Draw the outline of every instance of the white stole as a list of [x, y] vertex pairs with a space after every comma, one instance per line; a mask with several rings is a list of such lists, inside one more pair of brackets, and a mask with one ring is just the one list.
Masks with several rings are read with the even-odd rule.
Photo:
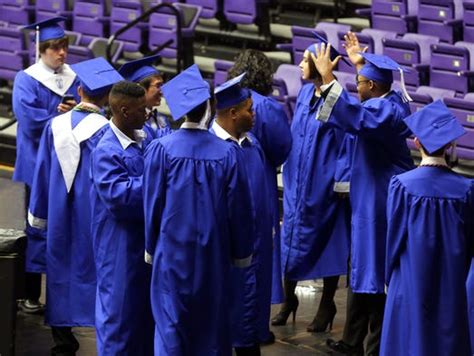
[[68, 64], [64, 64], [60, 73], [55, 74], [49, 71], [45, 68], [43, 63], [39, 62], [34, 64], [27, 68], [24, 72], [32, 77], [38, 81], [53, 92], [62, 97], [66, 93], [73, 83], [76, 77], [76, 75], [72, 70]]
[[108, 123], [108, 120], [100, 114], [92, 113], [87, 116], [72, 130], [72, 112], [70, 111], [57, 117], [52, 120], [51, 127], [53, 136], [54, 146], [61, 169], [68, 193], [70, 192], [77, 170], [79, 164], [81, 151], [80, 148], [80, 143], [88, 139], [93, 135], [101, 128]]

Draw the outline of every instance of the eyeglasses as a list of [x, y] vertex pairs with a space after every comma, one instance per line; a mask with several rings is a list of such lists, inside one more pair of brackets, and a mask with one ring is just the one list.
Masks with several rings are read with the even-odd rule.
[[359, 86], [360, 83], [368, 82], [371, 80], [359, 80], [361, 81], [356, 81], [356, 85]]

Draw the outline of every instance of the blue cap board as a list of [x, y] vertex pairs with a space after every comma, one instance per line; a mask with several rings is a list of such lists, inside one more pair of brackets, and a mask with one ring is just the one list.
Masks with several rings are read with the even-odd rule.
[[92, 96], [98, 96], [106, 94], [108, 90], [112, 87], [112, 85], [125, 79], [102, 57], [100, 57], [93, 59], [84, 61], [71, 65], [71, 69], [76, 73], [82, 85], [80, 85], [87, 95]]
[[240, 83], [246, 74], [245, 72], [215, 88], [214, 92], [216, 99], [216, 108], [220, 110], [234, 106], [244, 101], [250, 97], [251, 93], [249, 89], [240, 87]]
[[65, 33], [63, 28], [57, 24], [66, 20], [66, 17], [56, 17], [41, 21], [23, 27], [24, 29], [33, 30], [39, 30], [39, 42], [41, 42], [49, 40], [60, 39], [65, 37]]
[[151, 65], [161, 56], [158, 54], [155, 55], [146, 57], [128, 62], [124, 64], [119, 68], [119, 72], [126, 80], [134, 82], [139, 82], [144, 79], [148, 77], [156, 75], [160, 75], [160, 72]]
[[387, 83], [393, 83], [393, 71], [402, 71], [406, 72], [398, 63], [389, 57], [384, 55], [379, 55], [368, 53], [360, 53], [365, 60], [365, 65], [361, 69], [358, 74], [363, 76], [371, 80]]
[[162, 91], [173, 118], [176, 121], [210, 98], [210, 92], [209, 85], [202, 77], [197, 65], [194, 64], [162, 86]]
[[[327, 46], [328, 45], [328, 41], [317, 32], [312, 30], [312, 34], [317, 38], [318, 42], [309, 46], [308, 46], [306, 50], [316, 55], [315, 46], [320, 44], [323, 43]], [[331, 60], [334, 60], [337, 56], [342, 56], [340, 52], [335, 48], [331, 45], [330, 56]], [[343, 56], [341, 59], [350, 66], [352, 66], [350, 62], [348, 62]]]
[[455, 117], [441, 100], [437, 100], [404, 119], [406, 124], [420, 141], [424, 148], [431, 154], [457, 139], [466, 133], [465, 130]]

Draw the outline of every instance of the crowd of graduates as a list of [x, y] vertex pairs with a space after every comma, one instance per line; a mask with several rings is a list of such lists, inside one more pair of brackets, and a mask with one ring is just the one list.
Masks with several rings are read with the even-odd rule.
[[[271, 61], [260, 51], [244, 50], [229, 72], [229, 80], [212, 91], [195, 64], [165, 83], [153, 65], [156, 55], [126, 63], [117, 71], [102, 57], [67, 66], [67, 40], [60, 23], [64, 18], [53, 18], [26, 27], [37, 31], [37, 63], [18, 73], [14, 82], [13, 109], [18, 122], [17, 157], [13, 179], [25, 183], [27, 209], [27, 298], [20, 307], [28, 312], [41, 312], [43, 307], [39, 302], [41, 274], [46, 274], [45, 323], [51, 327], [54, 343], [52, 355], [74, 355], [80, 347], [71, 329], [78, 326], [95, 327], [98, 355], [231, 355], [260, 355], [260, 344], [275, 342], [270, 326], [285, 325], [291, 314], [295, 320], [299, 302], [295, 292], [297, 281], [323, 278], [324, 285], [319, 308], [307, 331], [320, 333], [331, 328], [337, 310], [334, 299], [340, 275], [348, 275], [347, 315], [342, 340], [327, 339], [327, 346], [340, 355], [473, 355], [474, 329], [470, 334], [469, 322], [474, 322], [474, 270], [469, 274], [474, 250], [474, 183], [452, 171], [446, 158], [449, 147], [466, 132], [440, 100], [411, 115], [403, 79], [403, 68], [388, 57], [367, 53], [351, 31], [345, 36], [348, 59], [357, 70], [358, 99], [346, 92], [332, 72], [342, 56], [320, 37], [306, 50], [299, 66], [305, 83], [298, 96], [293, 118], [288, 118], [280, 104], [270, 97], [272, 78]], [[179, 129], [172, 130], [167, 118], [156, 112], [163, 95], [174, 120], [185, 119]], [[422, 158], [416, 169], [405, 140], [413, 134]], [[284, 192], [282, 221], [278, 208], [277, 173], [282, 166]], [[393, 71], [402, 73], [402, 92], [391, 90]], [[270, 304], [283, 303], [279, 312], [270, 320]]]

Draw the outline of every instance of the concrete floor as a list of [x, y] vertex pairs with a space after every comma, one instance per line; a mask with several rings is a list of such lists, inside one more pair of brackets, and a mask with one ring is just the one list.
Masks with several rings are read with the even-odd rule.
[[[339, 283], [340, 288], [336, 294], [336, 303], [338, 310], [332, 331], [323, 333], [308, 333], [305, 328], [312, 320], [316, 312], [321, 293], [322, 281], [301, 282], [297, 289], [297, 293], [300, 303], [295, 324], [290, 320], [286, 326], [271, 327], [277, 339], [274, 344], [262, 347], [262, 355], [267, 356], [300, 355], [331, 355], [330, 351], [325, 345], [326, 338], [341, 339], [345, 316], [346, 290], [345, 286], [346, 280], [344, 276]], [[49, 351], [52, 345], [52, 339], [49, 327], [44, 325], [42, 316], [36, 316], [28, 315], [18, 312], [17, 317], [16, 356], [43, 356], [50, 355]], [[23, 194], [23, 186], [12, 182], [9, 173], [1, 172], [0, 177], [0, 227], [18, 229], [23, 229], [24, 225]], [[85, 328], [76, 328], [75, 332], [81, 346], [77, 356], [91, 356], [96, 355], [95, 340], [95, 333], [93, 329]], [[280, 307], [276, 304], [272, 309], [272, 315], [276, 314]], [[41, 300], [44, 302], [44, 295]]]

